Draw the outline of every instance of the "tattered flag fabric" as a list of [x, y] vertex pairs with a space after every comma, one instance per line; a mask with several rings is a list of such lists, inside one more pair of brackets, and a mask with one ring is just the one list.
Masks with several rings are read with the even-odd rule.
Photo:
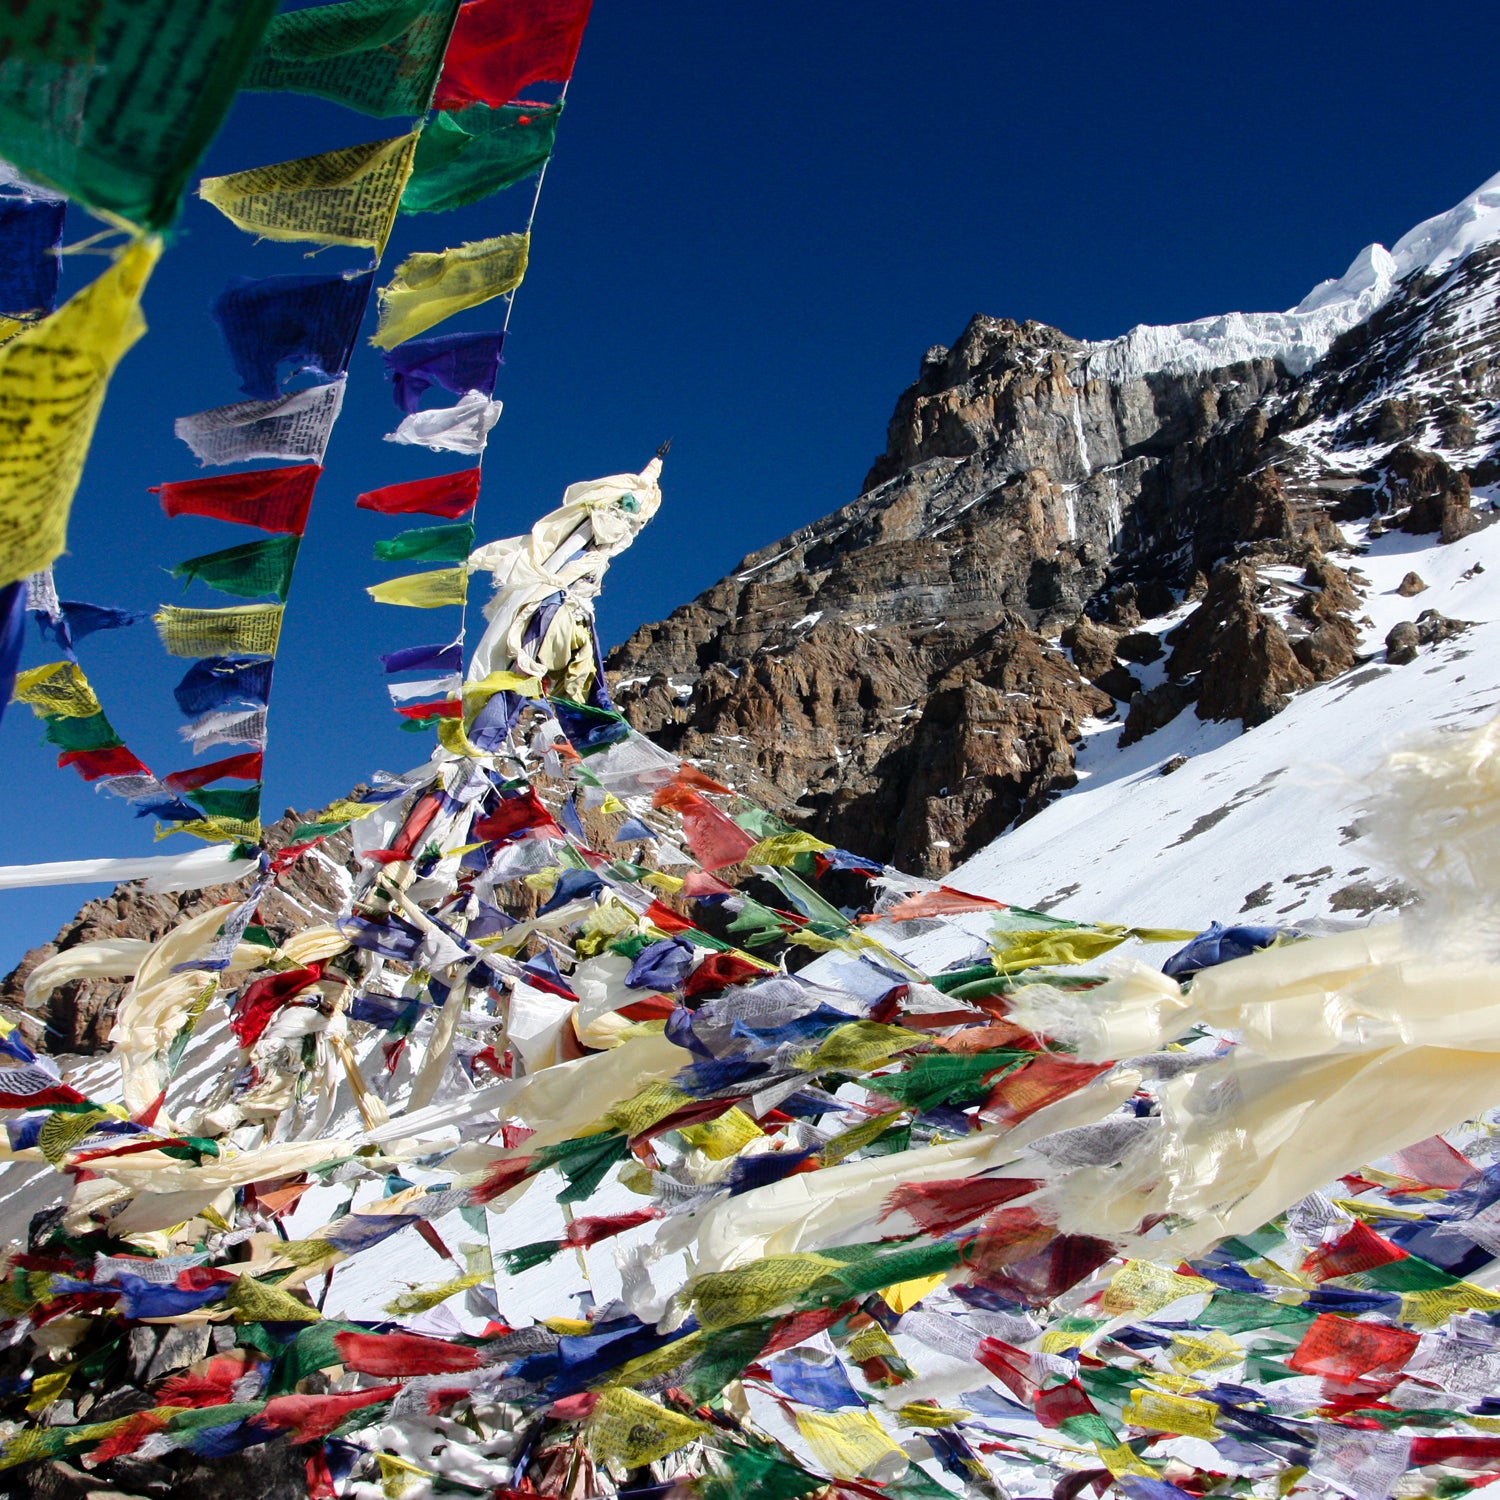
[[500, 106], [514, 100], [528, 83], [543, 81], [561, 83], [570, 80], [592, 0], [469, 0], [461, 7], [445, 58], [436, 96], [436, 105], [445, 111], [477, 103]]
[[451, 568], [399, 577], [367, 588], [366, 592], [378, 603], [420, 608], [431, 608], [463, 604], [466, 597], [467, 574], [464, 568]]
[[284, 606], [265, 604], [218, 610], [195, 609], [164, 605], [154, 617], [162, 642], [169, 653], [176, 656], [208, 658], [228, 654], [275, 655], [284, 611]]
[[403, 419], [395, 431], [385, 436], [386, 441], [426, 447], [432, 451], [480, 455], [486, 446], [489, 432], [499, 419], [504, 403], [487, 397], [479, 391], [469, 391], [452, 407], [414, 412]]
[[102, 712], [101, 705], [81, 668], [73, 661], [62, 661], [31, 668], [17, 676], [13, 690], [13, 700], [30, 705], [38, 716], [55, 715], [72, 718], [89, 718]]
[[560, 105], [524, 105], [495, 108], [475, 103], [458, 112], [438, 114], [426, 125], [416, 151], [410, 178], [401, 196], [400, 211], [408, 214], [449, 210], [475, 203], [536, 173], [547, 162], [554, 148]]
[[146, 330], [138, 305], [142, 290], [160, 252], [160, 241], [151, 238], [127, 245], [114, 264], [49, 317], [26, 329], [0, 348], [0, 473], [0, 585], [45, 569], [64, 550], [68, 517], [110, 375], [118, 361]]
[[433, 645], [410, 647], [379, 656], [387, 676], [399, 672], [418, 670], [439, 670], [455, 672], [462, 668], [462, 648], [457, 642], [447, 645]]
[[413, 561], [428, 562], [464, 562], [473, 548], [475, 531], [472, 522], [460, 522], [446, 525], [420, 527], [400, 533], [394, 538], [378, 540], [374, 548], [375, 557], [380, 561], [399, 562]]
[[288, 593], [301, 539], [294, 535], [278, 535], [259, 541], [243, 544], [186, 560], [171, 569], [172, 575], [190, 581], [196, 579], [221, 592], [249, 598], [270, 594], [284, 602]]
[[373, 281], [373, 269], [357, 273], [232, 279], [209, 310], [220, 327], [246, 396], [272, 401], [281, 393], [282, 365], [290, 366], [289, 375], [310, 374], [329, 382], [345, 372]]
[[211, 711], [198, 717], [191, 723], [179, 729], [179, 734], [191, 743], [194, 753], [198, 754], [215, 745], [245, 743], [264, 747], [266, 739], [266, 712], [264, 708], [248, 710], [242, 707]]
[[60, 270], [59, 247], [62, 239], [65, 203], [58, 199], [0, 198], [0, 314], [15, 318], [35, 317], [52, 312], [56, 305]]
[[322, 470], [316, 463], [167, 483], [152, 488], [150, 492], [160, 495], [162, 508], [168, 516], [197, 515], [297, 536], [303, 535], [313, 494]]
[[411, 170], [419, 135], [415, 133], [202, 180], [198, 193], [240, 228], [268, 239], [332, 245], [368, 246], [382, 254]]
[[486, 396], [493, 395], [505, 334], [498, 332], [437, 335], [428, 339], [411, 341], [381, 354], [397, 405], [405, 414], [417, 412], [421, 396], [431, 387], [439, 387], [457, 396], [475, 390]]
[[379, 290], [379, 323], [372, 344], [389, 350], [459, 312], [514, 290], [524, 278], [529, 254], [530, 233], [515, 233], [469, 243], [437, 253], [419, 252], [407, 258], [397, 268], [390, 282]]
[[346, 382], [342, 379], [272, 400], [235, 403], [176, 419], [173, 431], [204, 464], [223, 465], [247, 460], [278, 459], [320, 463], [343, 400]]
[[271, 21], [243, 82], [245, 89], [294, 92], [319, 96], [375, 117], [416, 116], [427, 110], [459, 0], [343, 0], [282, 13]]
[[186, 181], [217, 131], [276, 5], [271, 0], [11, 0], [0, 12], [0, 156], [28, 175], [103, 213], [152, 230], [166, 227], [175, 218]]
[[361, 494], [356, 501], [357, 507], [385, 514], [426, 514], [448, 519], [457, 519], [471, 510], [477, 501], [482, 470], [474, 468], [452, 474], [398, 484]]
[[183, 715], [197, 717], [233, 704], [263, 706], [268, 702], [275, 663], [267, 657], [239, 657], [211, 655], [193, 664], [174, 691], [174, 696]]

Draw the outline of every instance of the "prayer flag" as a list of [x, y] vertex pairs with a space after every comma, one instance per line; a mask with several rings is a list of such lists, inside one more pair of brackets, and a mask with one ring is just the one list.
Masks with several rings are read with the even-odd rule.
[[[64, 550], [68, 517], [110, 375], [122, 356], [146, 330], [138, 300], [161, 249], [159, 240], [139, 240], [124, 248], [116, 262], [48, 318], [23, 330], [0, 349], [0, 535], [0, 586], [46, 568]], [[3, 104], [0, 100], [0, 144], [3, 140]], [[0, 19], [0, 40], [6, 28]]]
[[486, 446], [489, 432], [501, 415], [503, 403], [488, 398], [479, 391], [469, 391], [451, 408], [414, 412], [403, 419], [394, 432], [386, 435], [385, 441], [425, 446], [435, 452], [453, 452], [467, 454], [481, 454]]
[[181, 728], [178, 733], [184, 738], [191, 741], [194, 753], [201, 753], [206, 749], [218, 744], [248, 743], [263, 746], [266, 738], [266, 712], [264, 708], [248, 710], [240, 708], [210, 712], [197, 717], [194, 722]]
[[275, 662], [266, 656], [244, 657], [210, 655], [190, 668], [174, 691], [179, 708], [185, 715], [198, 716], [229, 704], [264, 705], [268, 701]]
[[467, 572], [462, 567], [401, 576], [370, 587], [366, 590], [376, 602], [420, 608], [430, 608], [463, 604], [466, 597]]
[[434, 562], [463, 562], [473, 549], [475, 531], [472, 522], [457, 522], [451, 524], [416, 528], [399, 533], [396, 537], [377, 541], [374, 550], [376, 559], [391, 562], [417, 561]]
[[417, 411], [421, 395], [435, 385], [458, 396], [473, 390], [488, 396], [493, 394], [504, 341], [504, 332], [441, 334], [425, 340], [413, 340], [393, 350], [383, 351], [382, 357], [398, 408], [409, 414]]
[[416, 116], [427, 110], [457, 8], [457, 0], [346, 0], [292, 11], [273, 17], [242, 86], [251, 90], [283, 90], [322, 97], [375, 117]]
[[198, 193], [242, 229], [268, 239], [372, 247], [378, 255], [384, 250], [411, 167], [419, 133], [415, 133], [203, 180]]
[[342, 379], [273, 400], [236, 403], [176, 419], [174, 434], [189, 446], [202, 463], [220, 465], [255, 459], [285, 459], [321, 462], [331, 429], [342, 405], [346, 381]]
[[529, 253], [529, 232], [498, 236], [435, 253], [420, 252], [407, 258], [396, 270], [390, 283], [379, 290], [379, 323], [372, 344], [389, 350], [459, 312], [516, 289], [525, 275]]
[[455, 643], [447, 645], [432, 645], [404, 648], [395, 652], [381, 655], [380, 659], [387, 675], [405, 671], [420, 670], [444, 670], [456, 673], [462, 666], [462, 655], [460, 645]]
[[221, 760], [168, 775], [162, 778], [164, 784], [176, 792], [193, 791], [216, 780], [233, 778], [255, 781], [261, 780], [263, 755], [257, 751], [228, 757]]
[[400, 204], [400, 211], [407, 214], [449, 210], [475, 203], [538, 172], [552, 154], [561, 105], [525, 105], [491, 108], [484, 104], [474, 104], [458, 112], [439, 114], [425, 127]]
[[537, 81], [562, 82], [570, 80], [592, 0], [471, 0], [461, 7], [445, 57], [435, 101], [440, 110], [460, 108], [477, 102], [499, 107], [515, 99], [524, 86]]
[[280, 535], [263, 540], [239, 545], [186, 560], [170, 570], [173, 576], [191, 581], [195, 578], [218, 591], [241, 597], [256, 597], [270, 593], [284, 602], [287, 596], [300, 544], [300, 536]]
[[72, 718], [89, 718], [102, 712], [101, 705], [77, 662], [65, 661], [46, 664], [20, 673], [15, 680], [13, 700], [29, 704], [38, 716], [55, 715]]
[[66, 752], [58, 756], [58, 767], [72, 766], [88, 782], [121, 776], [150, 775], [149, 769], [122, 744], [114, 746], [91, 750], [75, 750]]
[[303, 535], [315, 487], [323, 470], [315, 463], [165, 483], [149, 491], [160, 495], [162, 508], [168, 516], [196, 515], [257, 527], [263, 530], [299, 536]]
[[472, 509], [478, 498], [481, 472], [478, 467], [451, 474], [397, 484], [361, 494], [356, 501], [357, 507], [385, 514], [424, 514], [455, 520]]
[[274, 655], [284, 612], [283, 605], [261, 604], [221, 610], [195, 609], [164, 605], [154, 617], [164, 645], [171, 655], [209, 658], [229, 654]]
[[281, 366], [290, 365], [290, 375], [311, 374], [329, 382], [344, 374], [373, 281], [374, 270], [313, 276], [234, 277], [209, 309], [220, 327], [246, 396], [270, 402], [280, 395]]
[[275, 6], [275, 0], [11, 0], [0, 13], [0, 155], [28, 176], [55, 187], [96, 210], [149, 229], [165, 228], [175, 217], [186, 180], [218, 129]]
[[60, 267], [57, 251], [62, 239], [65, 204], [62, 200], [25, 197], [0, 199], [0, 312], [14, 319], [51, 313], [56, 306]]

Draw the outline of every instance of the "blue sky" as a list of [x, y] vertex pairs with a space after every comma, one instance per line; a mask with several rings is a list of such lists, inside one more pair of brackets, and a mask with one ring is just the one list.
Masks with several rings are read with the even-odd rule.
[[[664, 437], [674, 437], [660, 516], [611, 573], [600, 616], [607, 644], [694, 596], [752, 550], [854, 498], [894, 403], [928, 345], [953, 341], [972, 312], [1041, 320], [1088, 339], [1234, 309], [1287, 308], [1374, 239], [1387, 244], [1500, 169], [1490, 93], [1500, 18], [1490, 7], [1374, 3], [1018, 6], [951, 0], [734, 6], [596, 0], [536, 223], [531, 271], [517, 299], [477, 520], [482, 539], [523, 531], [572, 480], [640, 466]], [[371, 544], [399, 526], [353, 508], [359, 491], [460, 465], [380, 441], [398, 418], [373, 349], [356, 353], [292, 594], [277, 672], [266, 773], [266, 816], [319, 806], [377, 768], [404, 769], [424, 743], [397, 730], [374, 654], [448, 636], [451, 619], [372, 604], [363, 587], [398, 570], [372, 561]], [[228, 278], [355, 265], [356, 252], [258, 244], [193, 200], [145, 298], [151, 330], [121, 366], [101, 420], [57, 576], [63, 596], [125, 606], [232, 601], [181, 588], [160, 570], [188, 556], [254, 538], [246, 529], [162, 516], [147, 486], [203, 472], [172, 434], [173, 417], [238, 399], [235, 377], [206, 308]], [[157, 846], [126, 806], [57, 769], [28, 712], [12, 708], [0, 729], [5, 775], [0, 864], [186, 849], [180, 835]], [[187, 765], [170, 690], [187, 664], [165, 656], [149, 623], [85, 639], [79, 654], [117, 728], [158, 774]], [[204, 166], [226, 172], [398, 133], [401, 127], [291, 96], [243, 95]], [[465, 211], [401, 219], [385, 261], [521, 227], [531, 196], [525, 185]], [[91, 889], [0, 892], [0, 965], [53, 934]], [[103, 262], [78, 256], [65, 264], [65, 290], [77, 289]], [[495, 327], [495, 308], [467, 313], [452, 329]], [[25, 663], [51, 659], [33, 638]], [[94, 227], [76, 214], [70, 239]]]

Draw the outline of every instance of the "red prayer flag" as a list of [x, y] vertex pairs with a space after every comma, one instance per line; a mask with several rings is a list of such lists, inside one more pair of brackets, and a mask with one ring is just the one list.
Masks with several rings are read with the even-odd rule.
[[354, 1372], [381, 1377], [402, 1377], [465, 1371], [479, 1367], [480, 1359], [477, 1349], [411, 1333], [367, 1334], [344, 1330], [334, 1336], [334, 1343], [343, 1364]]
[[262, 778], [263, 751], [242, 753], [171, 774], [163, 778], [163, 783], [174, 791], [181, 793], [193, 791], [219, 779], [239, 779], [255, 782]]
[[95, 750], [79, 750], [64, 752], [58, 756], [58, 767], [73, 766], [87, 782], [121, 776], [151, 774], [148, 768], [124, 745]]
[[1015, 1125], [1041, 1109], [1070, 1095], [1090, 1083], [1109, 1068], [1110, 1064], [1082, 1064], [1056, 1058], [1039, 1058], [1003, 1078], [990, 1095], [981, 1111], [981, 1118], [1009, 1125]]
[[458, 719], [462, 717], [462, 703], [458, 700], [444, 700], [435, 702], [396, 706], [396, 712], [404, 718], [415, 720], [435, 718]]
[[475, 468], [456, 473], [387, 486], [358, 496], [357, 507], [385, 514], [427, 514], [454, 521], [472, 509], [478, 499], [481, 469]]
[[203, 478], [154, 486], [149, 492], [161, 495], [161, 506], [168, 516], [198, 515], [254, 527], [267, 531], [302, 536], [314, 491], [322, 469], [319, 465], [299, 465]]
[[1383, 1237], [1361, 1221], [1357, 1221], [1333, 1243], [1321, 1246], [1308, 1255], [1300, 1269], [1319, 1282], [1367, 1271], [1407, 1258], [1409, 1253]]
[[922, 1230], [934, 1235], [946, 1234], [1016, 1198], [1039, 1189], [1043, 1185], [1040, 1179], [1020, 1178], [968, 1178], [904, 1184], [898, 1186], [886, 1197], [881, 1220], [897, 1212], [905, 1212]]
[[1403, 1368], [1420, 1343], [1419, 1335], [1400, 1328], [1375, 1323], [1361, 1322], [1328, 1314], [1320, 1314], [1306, 1331], [1298, 1347], [1285, 1363], [1300, 1374], [1323, 1376], [1346, 1381], [1373, 1374], [1392, 1374]]
[[695, 792], [669, 785], [656, 795], [652, 804], [659, 807], [668, 806], [679, 812], [685, 837], [694, 856], [705, 871], [712, 871], [739, 863], [758, 840]]
[[1435, 1188], [1452, 1190], [1461, 1187], [1479, 1173], [1477, 1167], [1438, 1135], [1391, 1154], [1391, 1159], [1398, 1173], [1416, 1184], [1420, 1190]]
[[[732, 953], [715, 952], [709, 954], [687, 978], [683, 990], [685, 999], [692, 999], [708, 991], [742, 983], [753, 978], [765, 977], [768, 970], [762, 966], [758, 966]], [[657, 921], [656, 915], [651, 914], [651, 921]]]
[[292, 1394], [271, 1398], [257, 1419], [273, 1427], [285, 1429], [289, 1442], [300, 1443], [316, 1441], [328, 1435], [353, 1412], [367, 1406], [393, 1399], [403, 1388], [398, 1385], [387, 1385], [346, 1392], [318, 1395]]
[[974, 895], [941, 885], [936, 891], [919, 893], [909, 896], [888, 910], [869, 919], [893, 922], [986, 909], [1003, 908], [1005, 904], [993, 899]]
[[324, 964], [319, 961], [304, 967], [267, 976], [253, 982], [236, 1001], [231, 1014], [230, 1026], [241, 1046], [248, 1049], [260, 1038], [275, 1012], [302, 991], [322, 978]]
[[517, 98], [521, 89], [534, 81], [563, 82], [570, 80], [592, 0], [469, 0], [460, 9], [447, 50], [435, 99], [436, 108], [452, 111], [477, 102], [500, 107]]
[[476, 821], [472, 826], [471, 837], [476, 840], [491, 841], [507, 839], [516, 834], [532, 830], [555, 832], [560, 838], [563, 832], [556, 824], [551, 814], [531, 788], [520, 796], [503, 799], [489, 815]]

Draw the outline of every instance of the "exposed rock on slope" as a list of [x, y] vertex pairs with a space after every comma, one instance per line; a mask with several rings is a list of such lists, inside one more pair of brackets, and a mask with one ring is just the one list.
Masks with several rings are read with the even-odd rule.
[[[1367, 320], [1345, 333], [1308, 369], [1306, 348], [1224, 366], [1143, 372], [1114, 345], [1090, 346], [1044, 325], [975, 316], [952, 349], [929, 349], [916, 381], [898, 400], [886, 445], [856, 502], [746, 558], [733, 575], [623, 644], [609, 659], [634, 723], [819, 835], [928, 874], [942, 873], [1067, 784], [1084, 718], [1129, 711], [1128, 740], [1151, 732], [1193, 702], [1200, 716], [1258, 724], [1285, 705], [1289, 694], [1355, 665], [1359, 592], [1333, 554], [1346, 545], [1337, 522], [1364, 515], [1451, 541], [1483, 523], [1471, 490], [1496, 478], [1500, 246], [1482, 243], [1461, 259], [1435, 251], [1436, 274], [1404, 250], [1397, 261], [1416, 266]], [[1185, 599], [1200, 605], [1171, 636], [1165, 678], [1131, 669], [1159, 656], [1161, 630], [1133, 630]]]

